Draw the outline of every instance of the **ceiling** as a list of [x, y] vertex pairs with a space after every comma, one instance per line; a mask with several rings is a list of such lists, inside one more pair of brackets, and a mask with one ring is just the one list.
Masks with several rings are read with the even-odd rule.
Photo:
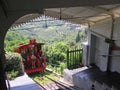
[[31, 14], [24, 16], [16, 21], [12, 26], [12, 27], [29, 21], [39, 17], [42, 15], [50, 16], [57, 19], [69, 21], [73, 23], [88, 25], [92, 25], [102, 20], [104, 20], [110, 18], [112, 17], [110, 16], [119, 17], [120, 17], [120, 1], [118, 0], [0, 0], [0, 4], [7, 15], [7, 13], [11, 13], [20, 12], [30, 11], [41, 12], [38, 14]]
[[44, 13], [42, 14], [30, 14], [25, 16], [21, 18], [17, 21], [15, 22], [13, 26], [15, 25], [15, 26], [22, 23], [27, 22], [28, 22], [33, 19], [40, 17], [41, 15], [45, 15], [48, 16], [62, 20], [70, 21], [70, 22], [78, 24], [91, 25], [93, 25], [98, 22], [112, 17], [113, 15], [116, 19], [116, 17], [120, 17], [120, 4], [115, 4], [117, 5], [107, 5], [95, 6], [79, 7], [74, 7], [60, 8], [56, 8], [44, 9]]
[[45, 9], [44, 13], [45, 15], [60, 19], [70, 21], [74, 23], [88, 25], [88, 24], [92, 25], [102, 20], [104, 20], [112, 17], [112, 16], [116, 18], [116, 17], [120, 17], [120, 4], [115, 4], [117, 5], [110, 5], [94, 6], [78, 7], [61, 8], [57, 8]]

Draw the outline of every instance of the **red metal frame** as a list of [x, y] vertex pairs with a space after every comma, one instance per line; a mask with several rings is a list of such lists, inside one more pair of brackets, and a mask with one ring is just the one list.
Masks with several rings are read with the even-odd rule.
[[29, 74], [30, 73], [44, 71], [46, 68], [46, 59], [42, 54], [43, 50], [42, 52], [42, 45], [45, 45], [42, 43], [37, 43], [35, 39], [31, 39], [29, 42], [29, 44], [22, 44], [24, 43], [19, 44], [19, 46], [14, 49], [14, 51], [20, 54], [21, 54], [21, 55], [23, 59], [23, 63], [25, 71], [25, 72]]

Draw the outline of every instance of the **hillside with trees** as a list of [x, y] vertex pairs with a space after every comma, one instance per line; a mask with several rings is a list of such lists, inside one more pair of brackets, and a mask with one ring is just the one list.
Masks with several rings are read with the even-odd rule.
[[5, 51], [8, 52], [13, 52], [15, 47], [19, 46], [20, 43], [25, 43], [23, 44], [29, 43], [29, 40], [32, 39], [37, 39], [35, 40], [39, 43], [45, 43], [44, 48], [44, 54], [47, 59], [48, 67], [54, 69], [55, 66], [58, 70], [60, 70], [66, 68], [66, 53], [67, 49], [74, 49], [78, 47], [81, 48], [81, 43], [87, 41], [87, 37], [85, 27], [75, 24], [74, 24], [67, 22], [58, 20], [51, 18], [46, 18], [46, 20], [44, 16], [42, 17], [29, 22], [13, 28], [10, 28], [8, 32], [7, 33], [5, 40]]
[[[66, 22], [65, 21], [55, 20], [53, 18], [49, 18], [45, 19], [44, 15], [43, 17], [36, 19], [35, 20], [22, 25], [18, 26], [14, 28], [10, 29], [9, 30], [6, 36], [5, 41], [6, 51], [13, 51], [15, 47], [19, 45], [19, 43], [28, 43], [29, 41], [29, 39], [31, 39], [35, 38], [37, 41], [38, 42], [44, 42], [46, 46], [51, 46], [57, 43], [62, 41], [63, 42], [69, 46], [71, 47], [72, 46], [74, 47], [81, 46], [81, 43], [87, 40], [87, 37], [86, 32], [84, 27], [82, 27], [79, 25]], [[46, 24], [45, 22], [46, 19]]]

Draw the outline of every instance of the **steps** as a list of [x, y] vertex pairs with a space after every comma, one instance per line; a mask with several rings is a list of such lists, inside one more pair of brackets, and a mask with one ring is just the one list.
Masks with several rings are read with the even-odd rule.
[[[105, 72], [98, 71], [100, 70], [96, 68], [89, 68], [91, 69], [87, 69], [83, 71], [73, 75], [72, 78], [73, 76], [73, 84], [78, 87], [83, 89], [84, 90], [119, 90], [113, 86], [113, 80], [116, 80], [114, 79], [110, 79], [112, 78], [108, 76], [112, 75], [111, 74], [109, 75]], [[116, 77], [112, 77], [113, 78], [114, 78]]]
[[64, 79], [70, 83], [73, 83], [73, 75], [78, 73], [82, 71], [87, 69], [87, 67], [80, 67], [82, 68], [72, 69], [74, 70], [65, 69], [64, 72]]

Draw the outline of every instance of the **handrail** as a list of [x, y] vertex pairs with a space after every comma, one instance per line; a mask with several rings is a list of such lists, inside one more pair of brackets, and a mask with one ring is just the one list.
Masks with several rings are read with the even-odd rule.
[[110, 57], [108, 56], [113, 57], [120, 57], [120, 55], [101, 55], [99, 56], [108, 57], [106, 56]]

